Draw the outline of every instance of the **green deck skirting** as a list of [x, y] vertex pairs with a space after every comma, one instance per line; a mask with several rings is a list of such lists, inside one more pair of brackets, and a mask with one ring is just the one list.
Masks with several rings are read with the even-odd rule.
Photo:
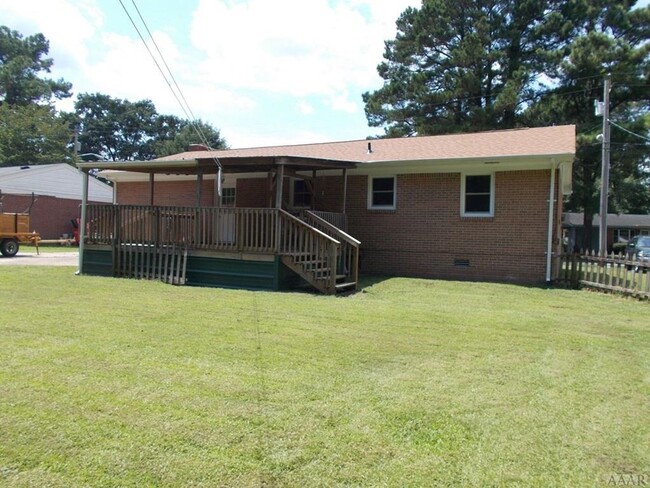
[[[285, 289], [291, 289], [302, 284], [302, 280], [294, 273], [286, 268], [277, 256], [271, 261], [258, 261], [189, 255], [187, 260], [186, 279], [186, 285], [199, 286], [275, 291]], [[112, 254], [110, 250], [85, 249], [84, 254], [83, 270], [84, 274], [101, 276], [113, 276], [112, 263]]]
[[102, 276], [113, 276], [112, 263], [112, 255], [110, 251], [101, 250], [85, 249], [83, 255], [83, 271], [85, 274]]
[[279, 275], [278, 270], [279, 260], [269, 261], [248, 261], [244, 260], [188, 256], [187, 269], [187, 285], [210, 286], [232, 288], [275, 290], [279, 290]]

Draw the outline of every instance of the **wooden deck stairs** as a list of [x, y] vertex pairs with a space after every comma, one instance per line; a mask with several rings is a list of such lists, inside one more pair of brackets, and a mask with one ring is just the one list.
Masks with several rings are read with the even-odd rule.
[[358, 279], [359, 241], [353, 238], [339, 228], [312, 212], [308, 211], [303, 212], [300, 219], [281, 210], [283, 222], [280, 240], [281, 260], [290, 269], [296, 273], [318, 290], [325, 294], [335, 294], [353, 291], [357, 288]]

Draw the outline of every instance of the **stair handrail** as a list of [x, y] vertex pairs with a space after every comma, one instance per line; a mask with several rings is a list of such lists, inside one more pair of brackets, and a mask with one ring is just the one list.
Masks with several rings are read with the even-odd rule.
[[362, 243], [342, 230], [321, 217], [312, 212], [306, 209], [305, 214], [306, 215], [320, 225], [324, 227], [333, 233], [338, 237], [357, 247]]
[[306, 209], [304, 216], [309, 219], [315, 224], [320, 226], [333, 234], [353, 249], [347, 249], [344, 244], [340, 248], [340, 254], [342, 258], [346, 276], [354, 283], [358, 283], [359, 273], [359, 250], [361, 242], [321, 217]]
[[[300, 219], [281, 209], [278, 209], [278, 224], [291, 224], [300, 229], [308, 236], [314, 236], [322, 245], [314, 246], [314, 242], [307, 238], [299, 237], [297, 246], [292, 244], [293, 252], [284, 249], [282, 234], [290, 229], [278, 227], [278, 253], [289, 257], [295, 265], [304, 270], [305, 276], [310, 276], [305, 260], [306, 260], [305, 250], [311, 256], [315, 252], [317, 259], [327, 259], [328, 265], [323, 275], [313, 275], [310, 279], [312, 284], [326, 293], [336, 293], [336, 287], [338, 254], [342, 244], [337, 240]], [[289, 238], [290, 243], [294, 238]]]
[[[287, 218], [295, 223], [299, 225], [307, 228], [311, 231], [339, 246], [341, 242], [328, 235], [322, 231], [310, 225], [304, 221], [296, 217], [282, 209], [278, 209], [280, 215]], [[280, 252], [280, 249], [277, 250]]]

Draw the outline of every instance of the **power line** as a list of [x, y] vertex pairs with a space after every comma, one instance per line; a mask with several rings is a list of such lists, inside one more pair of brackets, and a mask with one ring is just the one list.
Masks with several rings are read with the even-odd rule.
[[[203, 144], [208, 148], [210, 147], [208, 142], [201, 130], [199, 130], [193, 116], [190, 116], [191, 110], [187, 103], [187, 109], [174, 89], [168, 78], [150, 48], [140, 30], [122, 1], [123, 0], [119, 0], [122, 7], [141, 40], [154, 63], [189, 121]], [[132, 1], [147, 31], [152, 38], [151, 33], [136, 5], [134, 0]], [[163, 62], [167, 68], [171, 76], [171, 71], [164, 59], [164, 57], [155, 43], [155, 41], [153, 41]], [[214, 156], [211, 156], [221, 173], [222, 167], [218, 159]], [[178, 85], [172, 75], [173, 82]], [[182, 97], [182, 93], [179, 88], [179, 92]]]
[[201, 128], [196, 124], [193, 123], [196, 118], [179, 85], [176, 80], [163, 55], [148, 26], [134, 0], [132, 0], [133, 5], [137, 13], [158, 53], [178, 92], [191, 116], [190, 120], [195, 130], [201, 139], [207, 144], [207, 139]]
[[608, 118], [609, 123], [614, 126], [623, 131], [629, 134], [639, 138], [646, 141], [650, 142], [650, 138], [641, 135], [633, 132], [615, 123], [609, 119]]

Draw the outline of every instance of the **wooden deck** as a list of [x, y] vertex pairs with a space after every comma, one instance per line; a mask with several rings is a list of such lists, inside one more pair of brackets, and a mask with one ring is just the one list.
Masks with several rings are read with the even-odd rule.
[[345, 215], [304, 211], [299, 217], [280, 209], [208, 207], [174, 207], [119, 205], [88, 205], [84, 246], [91, 252], [97, 250], [110, 251], [112, 275], [161, 280], [183, 285], [186, 281], [188, 257], [244, 260], [248, 262], [263, 262], [275, 258], [318, 290], [327, 294], [356, 289], [358, 281], [359, 253], [359, 242], [334, 224], [345, 225]]

